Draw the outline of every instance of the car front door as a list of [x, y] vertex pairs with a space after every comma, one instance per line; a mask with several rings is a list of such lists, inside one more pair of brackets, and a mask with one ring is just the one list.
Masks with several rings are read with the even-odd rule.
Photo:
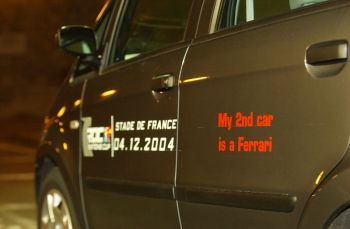
[[[45, 135], [54, 133], [54, 136], [47, 136], [48, 139], [55, 139], [53, 140], [44, 142], [46, 147], [52, 147], [52, 150], [59, 155], [61, 160], [57, 160], [61, 169], [61, 173], [67, 178], [65, 182], [68, 187], [76, 208], [77, 209], [82, 209], [83, 203], [81, 196], [80, 175], [80, 168], [79, 166], [81, 158], [80, 151], [80, 142], [78, 141], [80, 134], [80, 127], [79, 122], [81, 114], [82, 95], [85, 85], [85, 80], [91, 76], [98, 75], [96, 71], [87, 65], [84, 58], [81, 58], [76, 61], [68, 75], [65, 83], [56, 99], [55, 104], [49, 117], [45, 121], [45, 125], [57, 128], [57, 132], [45, 131]], [[105, 44], [105, 32], [107, 28], [109, 18], [115, 1], [107, 1], [100, 12], [100, 16], [97, 18], [95, 28], [96, 37], [98, 48], [98, 52], [103, 52]], [[84, 210], [79, 210], [77, 213], [82, 226], [84, 221]], [[52, 143], [56, 141], [56, 145]]]
[[[350, 89], [349, 67], [346, 63], [347, 59], [349, 4], [345, 1], [267, 1], [248, 1], [219, 1], [207, 2], [199, 30], [199, 36], [189, 50], [181, 77], [179, 119], [179, 158], [177, 171], [176, 190], [183, 228], [296, 228], [304, 208], [316, 189], [335, 166], [340, 162], [348, 147], [350, 123]], [[213, 14], [212, 27], [208, 22]], [[323, 225], [313, 225], [319, 229]]]
[[190, 31], [186, 28], [193, 5], [193, 1], [164, 1], [131, 0], [123, 2], [118, 14], [119, 19], [115, 31], [115, 36], [111, 42], [110, 57], [110, 64], [100, 75], [89, 80], [85, 90], [83, 106], [83, 129], [82, 136], [83, 156], [82, 173], [84, 185], [84, 191], [88, 220], [92, 228], [179, 228], [179, 223], [177, 207], [174, 197], [174, 183], [176, 160], [176, 138], [178, 123], [177, 117], [178, 101], [178, 80], [183, 60], [190, 41]]

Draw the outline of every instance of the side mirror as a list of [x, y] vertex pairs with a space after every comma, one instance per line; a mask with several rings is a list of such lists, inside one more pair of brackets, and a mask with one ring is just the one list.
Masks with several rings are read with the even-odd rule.
[[58, 31], [57, 36], [58, 46], [70, 54], [75, 56], [82, 57], [92, 56], [96, 55], [97, 49], [97, 45], [96, 38], [94, 30], [89, 27], [85, 26], [62, 26]]

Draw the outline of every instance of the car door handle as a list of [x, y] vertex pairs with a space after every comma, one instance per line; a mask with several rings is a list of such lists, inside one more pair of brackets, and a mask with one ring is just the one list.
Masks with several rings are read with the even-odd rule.
[[162, 74], [164, 75], [159, 75], [152, 78], [152, 91], [159, 92], [161, 92], [169, 90], [175, 86], [175, 78], [173, 74]]
[[347, 60], [348, 56], [348, 45], [347, 41], [343, 40], [338, 40], [336, 41], [332, 41], [320, 43], [312, 45], [307, 49], [306, 58], [306, 62], [311, 65], [322, 65], [335, 64], [340, 62], [344, 62]]
[[314, 44], [308, 47], [306, 51], [305, 62], [306, 67], [308, 71], [312, 76], [319, 77], [325, 77], [337, 75], [343, 68], [348, 58], [348, 42], [345, 40], [337, 40], [333, 41], [330, 41]]

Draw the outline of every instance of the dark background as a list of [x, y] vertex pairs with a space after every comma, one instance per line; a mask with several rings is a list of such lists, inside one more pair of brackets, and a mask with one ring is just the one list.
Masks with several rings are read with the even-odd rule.
[[63, 80], [66, 76], [72, 62], [73, 58], [67, 55], [57, 48], [54, 37], [56, 31], [61, 25], [79, 24], [93, 25], [95, 19], [105, 0], [28, 0], [1, 0], [0, 19], [0, 128], [0, 142], [10, 142], [26, 144], [32, 146], [37, 145], [43, 118], [47, 112]]
[[42, 128], [44, 117], [48, 111], [74, 59], [57, 48], [54, 37], [56, 31], [61, 25], [80, 24], [93, 26], [95, 19], [106, 0], [1, 0], [0, 17], [0, 196], [5, 198], [0, 198], [0, 228], [5, 228], [12, 225], [19, 226], [15, 228], [34, 228], [29, 225], [35, 221], [35, 214], [33, 192], [33, 176], [35, 155]]

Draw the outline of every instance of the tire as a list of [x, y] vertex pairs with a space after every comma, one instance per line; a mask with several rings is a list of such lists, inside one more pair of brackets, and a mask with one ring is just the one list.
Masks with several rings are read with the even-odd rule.
[[38, 225], [39, 229], [49, 229], [53, 228], [72, 229], [77, 229], [81, 228], [79, 225], [77, 215], [70, 195], [62, 175], [57, 167], [53, 167], [48, 173], [43, 180], [40, 186], [40, 192], [38, 210]]

